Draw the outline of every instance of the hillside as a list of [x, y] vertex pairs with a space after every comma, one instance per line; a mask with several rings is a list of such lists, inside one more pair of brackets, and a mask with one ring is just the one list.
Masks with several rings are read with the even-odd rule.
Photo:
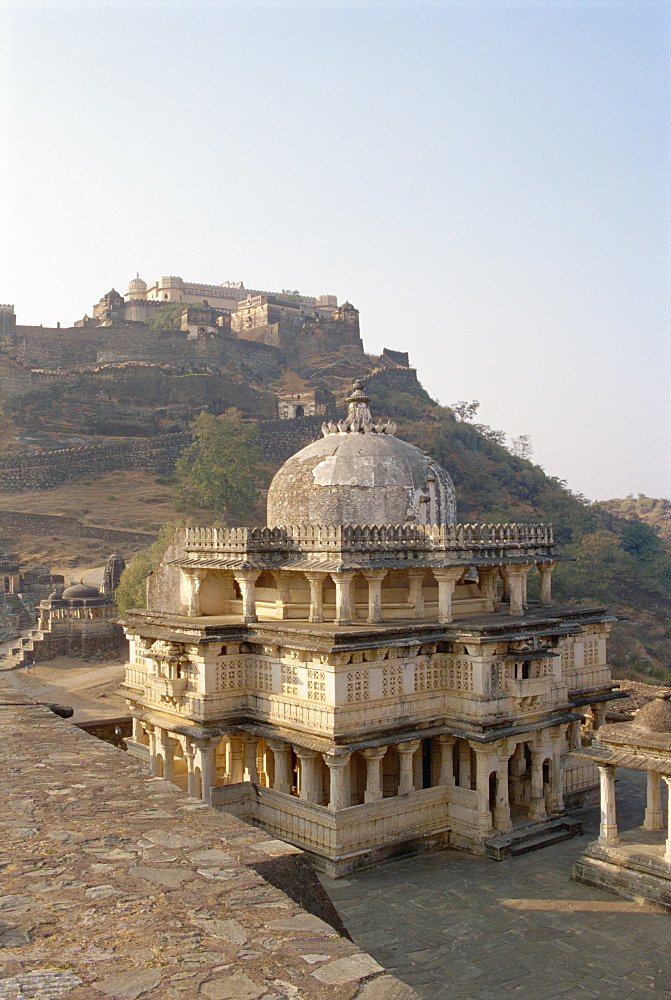
[[598, 506], [611, 513], [628, 520], [640, 520], [656, 529], [660, 538], [671, 544], [671, 501], [663, 498], [651, 498], [639, 493], [635, 499], [632, 495], [622, 499], [612, 499], [599, 502]]
[[183, 332], [140, 329], [132, 327], [55, 330], [17, 328], [17, 335], [0, 343], [0, 542], [28, 563], [46, 564], [70, 577], [100, 564], [115, 547], [127, 557], [151, 541], [161, 524], [185, 517], [202, 524], [215, 518], [215, 512], [196, 508], [179, 510], [172, 473], [176, 456], [189, 440], [188, 426], [199, 411], [222, 412], [229, 406], [237, 407], [246, 421], [258, 421], [262, 466], [258, 467], [259, 501], [242, 521], [257, 524], [264, 519], [263, 487], [284, 459], [318, 434], [322, 416], [276, 420], [281, 394], [329, 390], [340, 411], [354, 377], [363, 378], [375, 416], [395, 419], [402, 436], [433, 455], [454, 477], [460, 521], [543, 521], [553, 523], [562, 554], [572, 560], [559, 564], [554, 579], [558, 600], [608, 604], [622, 620], [613, 628], [612, 661], [618, 674], [671, 684], [671, 503], [642, 496], [591, 504], [527, 459], [515, 456], [499, 442], [506, 436], [474, 422], [468, 407], [444, 408], [429, 399], [404, 353], [385, 350], [380, 357], [365, 354], [359, 343], [331, 331], [324, 342], [305, 339], [300, 350], [225, 336], [193, 341]]
[[404, 437], [430, 453], [450, 471], [456, 487], [459, 521], [541, 521], [553, 523], [561, 554], [571, 560], [560, 563], [555, 572], [553, 592], [563, 602], [607, 604], [620, 619], [613, 629], [609, 656], [616, 676], [657, 683], [671, 683], [671, 546], [657, 529], [671, 506], [668, 501], [644, 498], [641, 506], [647, 517], [636, 514], [636, 501], [611, 501], [593, 504], [571, 491], [565, 482], [547, 475], [538, 465], [518, 457], [488, 437], [489, 431], [457, 418], [453, 411], [407, 393], [371, 393], [374, 413], [397, 419]]

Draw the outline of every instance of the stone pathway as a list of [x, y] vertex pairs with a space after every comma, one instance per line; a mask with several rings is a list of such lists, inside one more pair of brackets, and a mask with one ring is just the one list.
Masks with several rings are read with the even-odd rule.
[[[585, 844], [597, 836], [598, 809], [593, 807], [576, 814], [582, 820], [587, 835], [527, 855], [496, 862], [449, 850], [399, 861], [340, 880], [321, 879], [356, 943], [428, 1000], [652, 1000], [671, 998], [671, 915], [571, 881], [571, 866]], [[618, 770], [618, 820], [622, 830], [641, 824], [645, 801], [645, 774]]]
[[0, 820], [0, 1000], [252, 1000], [417, 1000], [417, 995], [317, 916], [304, 910], [258, 874], [280, 853], [297, 852], [233, 816], [218, 813], [161, 779], [151, 777], [139, 761], [54, 716], [46, 707], [30, 705], [0, 676], [0, 771], [3, 780]]

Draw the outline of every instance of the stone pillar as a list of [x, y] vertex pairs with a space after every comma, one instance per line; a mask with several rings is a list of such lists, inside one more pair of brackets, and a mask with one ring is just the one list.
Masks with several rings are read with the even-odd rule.
[[453, 750], [456, 738], [448, 734], [444, 734], [437, 737], [438, 742], [440, 749], [440, 762], [439, 785], [455, 785], [453, 761]]
[[158, 758], [157, 737], [156, 731], [154, 726], [150, 724], [146, 724], [145, 727], [149, 740], [149, 766], [150, 772], [154, 775], [159, 775], [160, 771]]
[[410, 616], [414, 618], [422, 618], [424, 615], [424, 606], [423, 583], [425, 572], [423, 569], [416, 568], [407, 570], [408, 580], [408, 602], [411, 608], [411, 612]]
[[382, 611], [381, 596], [382, 582], [387, 573], [387, 570], [371, 570], [362, 572], [368, 583], [368, 623], [374, 624], [382, 622]]
[[383, 798], [382, 780], [382, 760], [386, 752], [387, 746], [363, 749], [362, 754], [366, 760], [367, 768], [367, 778], [364, 799], [366, 803], [379, 800]]
[[338, 754], [324, 753], [322, 757], [329, 769], [329, 799], [328, 808], [334, 810], [346, 808], [350, 805], [349, 782], [349, 762], [351, 757], [351, 753]]
[[187, 614], [189, 617], [196, 617], [200, 615], [200, 588], [207, 571], [205, 570], [192, 569], [188, 571], [189, 588]]
[[497, 782], [496, 797], [494, 813], [494, 824], [497, 830], [504, 832], [509, 831], [512, 827], [509, 798], [508, 771], [508, 758], [504, 755], [503, 761], [499, 762], [497, 769]]
[[310, 601], [309, 622], [319, 623], [323, 622], [323, 582], [327, 575], [325, 572], [310, 571], [305, 573], [307, 579], [310, 587]]
[[556, 565], [555, 561], [550, 561], [539, 564], [540, 582], [539, 607], [552, 607], [552, 574]]
[[318, 752], [299, 747], [294, 747], [294, 751], [300, 760], [299, 779], [299, 797], [303, 800], [314, 803], [317, 799], [317, 780], [316, 763], [319, 756]]
[[667, 786], [668, 793], [667, 818], [667, 837], [665, 845], [665, 849], [664, 860], [669, 864], [671, 864], [671, 776], [663, 775], [664, 780]]
[[663, 830], [663, 815], [661, 805], [661, 792], [660, 781], [661, 775], [655, 770], [649, 769], [647, 772], [647, 800], [643, 828], [652, 831]]
[[563, 777], [561, 765], [561, 755], [558, 741], [554, 741], [554, 749], [550, 759], [549, 776], [549, 803], [550, 811], [554, 813], [561, 813], [564, 809], [563, 786]]
[[243, 607], [243, 621], [247, 623], [253, 623], [257, 621], [255, 597], [255, 583], [261, 572], [257, 570], [241, 570], [233, 572], [233, 575], [241, 590]]
[[230, 780], [231, 784], [244, 782], [244, 745], [242, 737], [239, 735], [230, 736]]
[[529, 814], [530, 818], [540, 820], [546, 818], [546, 813], [543, 780], [543, 763], [545, 758], [545, 754], [544, 750], [531, 748], [531, 798]]
[[448, 623], [453, 620], [452, 611], [452, 597], [455, 585], [461, 577], [463, 573], [463, 567], [449, 567], [451, 568], [436, 569], [432, 570], [434, 577], [438, 584], [438, 619], [439, 623]]
[[163, 777], [167, 780], [172, 782], [174, 779], [174, 752], [177, 746], [177, 742], [169, 736], [168, 730], [158, 729], [158, 738], [163, 760]]
[[333, 573], [330, 574], [335, 586], [336, 591], [335, 600], [336, 604], [335, 621], [336, 624], [346, 625], [351, 623], [352, 614], [351, 605], [351, 586], [354, 574], [353, 572], [345, 571], [347, 572]]
[[606, 764], [598, 764], [600, 776], [600, 808], [601, 818], [598, 842], [605, 846], [616, 846], [619, 842], [616, 814], [615, 779], [615, 766]]
[[194, 744], [189, 741], [187, 741], [184, 747], [184, 756], [187, 766], [187, 791], [188, 795], [196, 797], [201, 793], [197, 786], [197, 777], [195, 771], [195, 766], [196, 748]]
[[399, 755], [400, 771], [398, 791], [397, 795], [405, 795], [415, 791], [414, 774], [414, 756], [420, 745], [420, 740], [413, 740], [395, 744]]
[[459, 787], [463, 787], [469, 789], [471, 788], [471, 746], [465, 741], [461, 741], [459, 745]]
[[487, 600], [489, 609], [493, 610], [496, 604], [497, 596], [497, 591], [498, 569], [491, 567], [478, 567], [479, 587], [483, 597]]
[[573, 750], [576, 749], [580, 749], [582, 745], [582, 729], [581, 720], [577, 719], [569, 723], [569, 736], [568, 740], [569, 744], [569, 749]]
[[286, 794], [290, 794], [293, 782], [292, 767], [292, 746], [279, 740], [273, 740], [266, 738], [266, 745], [272, 751], [274, 758], [274, 781], [272, 786], [273, 790]]
[[494, 767], [494, 759], [490, 748], [473, 745], [472, 748], [476, 755], [476, 780], [477, 802], [477, 817], [478, 835], [483, 836], [490, 835], [493, 830], [492, 816], [489, 807], [489, 776]]
[[589, 706], [592, 718], [592, 723], [591, 727], [594, 732], [606, 723], [606, 714], [608, 710], [608, 706], [607, 703], [596, 703]]
[[244, 748], [244, 764], [243, 781], [247, 781], [259, 784], [259, 777], [257, 769], [256, 756], [258, 737], [248, 734], [242, 735], [242, 741]]
[[197, 747], [201, 773], [201, 800], [209, 804], [210, 800], [211, 787], [216, 784], [216, 774], [215, 761], [216, 749], [222, 737], [218, 736], [195, 741]]
[[133, 716], [132, 723], [132, 736], [133, 740], [139, 743], [144, 743], [144, 732], [143, 727], [141, 721], [137, 718]]
[[518, 565], [510, 565], [502, 567], [501, 572], [506, 583], [509, 596], [509, 615], [514, 616], [523, 616], [525, 603], [525, 592], [526, 576], [530, 567], [527, 565], [522, 566]]

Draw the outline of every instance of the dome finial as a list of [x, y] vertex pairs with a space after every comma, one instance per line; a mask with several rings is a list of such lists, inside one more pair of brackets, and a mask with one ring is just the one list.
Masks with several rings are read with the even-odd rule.
[[363, 380], [357, 379], [353, 383], [350, 393], [346, 400], [348, 404], [348, 411], [346, 417], [338, 422], [328, 421], [322, 424], [322, 432], [325, 436], [336, 433], [376, 433], [394, 435], [398, 426], [393, 422], [381, 421], [374, 423], [368, 404], [371, 400], [364, 390]]

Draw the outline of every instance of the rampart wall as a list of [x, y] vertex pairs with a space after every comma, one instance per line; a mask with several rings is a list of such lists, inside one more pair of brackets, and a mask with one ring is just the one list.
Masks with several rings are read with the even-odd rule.
[[389, 366], [376, 369], [368, 375], [362, 378], [365, 388], [371, 391], [384, 391], [405, 392], [416, 396], [423, 389], [417, 378], [417, 374], [414, 368], [395, 366]]
[[282, 352], [272, 345], [237, 339], [231, 336], [217, 335], [199, 340], [187, 340], [185, 331], [155, 331], [143, 326], [129, 327], [52, 328], [18, 326], [8, 345], [11, 354], [33, 366], [43, 366], [51, 369], [59, 367], [67, 368], [118, 361], [143, 360], [168, 364], [190, 360], [230, 365], [253, 379], [267, 380], [277, 377], [287, 362]]
[[110, 471], [123, 470], [145, 471], [159, 475], [166, 474], [172, 471], [177, 457], [190, 441], [190, 435], [185, 432], [149, 438], [73, 448], [57, 449], [36, 454], [5, 455], [0, 457], [0, 491], [6, 493], [49, 489], [71, 480], [91, 476], [98, 476]]
[[50, 515], [24, 512], [12, 510], [0, 510], [0, 536], [19, 534], [52, 535], [65, 535], [72, 538], [94, 538], [108, 541], [115, 546], [128, 544], [148, 546], [157, 538], [154, 532], [136, 531], [86, 524], [73, 517], [62, 515]]

